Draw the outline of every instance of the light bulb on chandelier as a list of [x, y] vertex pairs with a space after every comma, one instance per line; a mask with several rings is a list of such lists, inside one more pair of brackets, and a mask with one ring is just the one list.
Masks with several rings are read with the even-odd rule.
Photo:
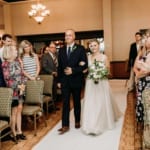
[[37, 0], [37, 4], [31, 5], [31, 9], [32, 8], [28, 13], [29, 17], [34, 18], [37, 23], [41, 24], [42, 20], [43, 21], [46, 16], [49, 16], [50, 12], [50, 11], [46, 9], [46, 6], [42, 4], [38, 1]]

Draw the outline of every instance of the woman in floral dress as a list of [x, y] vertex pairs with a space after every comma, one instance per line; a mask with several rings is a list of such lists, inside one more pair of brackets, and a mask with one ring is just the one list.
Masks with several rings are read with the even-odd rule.
[[144, 110], [142, 97], [142, 93], [145, 88], [150, 88], [150, 73], [149, 75], [150, 71], [150, 39], [149, 37], [146, 41], [145, 45], [145, 49], [141, 50], [138, 55], [136, 59], [134, 67], [134, 71], [136, 76], [137, 83], [136, 87], [137, 87], [136, 89], [137, 93], [136, 110], [136, 117], [137, 123], [141, 124], [142, 123], [143, 125], [144, 117]]
[[21, 125], [22, 112], [23, 102], [23, 96], [24, 88], [25, 88], [23, 83], [24, 81], [22, 70], [20, 63], [17, 59], [17, 55], [18, 53], [16, 47], [17, 46], [12, 45], [10, 46], [5, 46], [4, 49], [3, 56], [5, 60], [2, 64], [3, 73], [4, 75], [4, 79], [6, 83], [6, 86], [13, 89], [12, 109], [11, 124], [11, 126], [13, 134], [13, 140], [16, 144], [20, 139], [25, 141], [26, 137], [22, 132]]

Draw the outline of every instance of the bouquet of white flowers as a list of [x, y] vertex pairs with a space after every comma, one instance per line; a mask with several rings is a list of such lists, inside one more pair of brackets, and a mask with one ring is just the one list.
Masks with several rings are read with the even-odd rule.
[[87, 77], [88, 78], [93, 80], [96, 85], [98, 83], [100, 79], [107, 79], [108, 77], [109, 72], [105, 65], [103, 61], [97, 61], [95, 60], [93, 64], [90, 66], [88, 72], [89, 70], [89, 73]]

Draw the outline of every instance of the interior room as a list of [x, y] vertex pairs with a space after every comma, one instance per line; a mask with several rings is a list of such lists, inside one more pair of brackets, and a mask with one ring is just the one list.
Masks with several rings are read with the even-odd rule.
[[[54, 42], [58, 53], [66, 45], [66, 30], [73, 30], [75, 33], [75, 43], [82, 45], [85, 49], [89, 49], [89, 41], [92, 39], [97, 39], [100, 44], [100, 53], [106, 55], [110, 64], [110, 73], [108, 77], [108, 81], [117, 104], [121, 110], [122, 116], [116, 123], [115, 128], [97, 136], [86, 136], [82, 133], [81, 129], [77, 130], [74, 129], [74, 119], [73, 110], [74, 108], [73, 97], [70, 98], [70, 131], [62, 135], [58, 135], [57, 130], [61, 125], [63, 104], [62, 92], [60, 90], [57, 94], [57, 99], [55, 103], [56, 110], [51, 106], [46, 120], [47, 126], [44, 125], [43, 117], [37, 120], [36, 137], [33, 133], [35, 130], [34, 118], [22, 116], [22, 129], [28, 139], [20, 141], [16, 144], [8, 137], [0, 139], [0, 149], [5, 150], [32, 150], [39, 150], [43, 149], [47, 150], [52, 149], [58, 150], [62, 149], [66, 150], [83, 149], [87, 149], [118, 150], [136, 150], [141, 149], [146, 150], [143, 145], [144, 138], [144, 127], [136, 122], [136, 111], [135, 107], [137, 100], [137, 90], [129, 91], [128, 86], [131, 75], [128, 67], [131, 44], [135, 42], [135, 33], [140, 32], [143, 38], [150, 27], [149, 12], [149, 0], [99, 0], [0, 0], [0, 38], [5, 34], [11, 34], [13, 39], [17, 44], [18, 47], [23, 40], [28, 40], [32, 45], [35, 53], [39, 56], [41, 55], [41, 50], [46, 46], [50, 46], [50, 42]], [[82, 89], [81, 96], [81, 114], [84, 101], [85, 88]], [[0, 136], [4, 133], [0, 131]], [[149, 77], [150, 70], [147, 74]], [[37, 10], [39, 6], [41, 10]], [[44, 105], [44, 109], [46, 109], [45, 103]], [[87, 86], [85, 82], [84, 87]], [[135, 82], [135, 89], [137, 86]]]

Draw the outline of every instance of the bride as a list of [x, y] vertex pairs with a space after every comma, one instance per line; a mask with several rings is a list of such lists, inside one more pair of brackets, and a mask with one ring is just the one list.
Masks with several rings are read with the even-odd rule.
[[105, 130], [112, 129], [115, 127], [115, 121], [119, 118], [121, 114], [113, 98], [109, 84], [107, 77], [109, 73], [109, 62], [107, 56], [99, 52], [99, 44], [98, 40], [94, 39], [93, 39], [89, 41], [89, 47], [92, 53], [92, 54], [88, 56], [88, 65], [89, 63], [88, 71], [88, 75], [86, 81], [85, 92], [84, 101], [83, 99], [82, 118], [82, 130], [85, 134], [89, 134], [96, 135], [103, 133]]

